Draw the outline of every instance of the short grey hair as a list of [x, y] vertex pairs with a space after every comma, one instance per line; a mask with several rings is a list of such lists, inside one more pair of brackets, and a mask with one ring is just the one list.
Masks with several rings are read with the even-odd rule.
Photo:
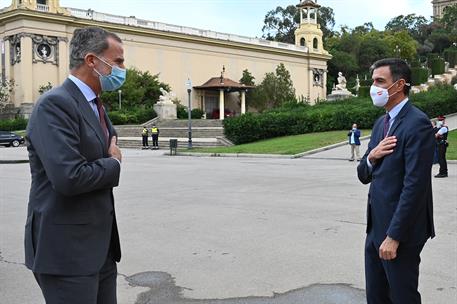
[[73, 34], [73, 37], [70, 43], [70, 62], [69, 66], [70, 70], [79, 67], [84, 63], [84, 59], [87, 53], [93, 53], [99, 55], [103, 53], [109, 46], [107, 38], [112, 38], [117, 41], [122, 43], [122, 41], [116, 34], [107, 31], [99, 27], [85, 27], [87, 28], [76, 29]]

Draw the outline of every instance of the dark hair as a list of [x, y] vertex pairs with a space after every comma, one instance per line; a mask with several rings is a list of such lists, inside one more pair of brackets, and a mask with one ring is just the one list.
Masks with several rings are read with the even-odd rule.
[[85, 27], [87, 28], [76, 29], [73, 34], [70, 44], [70, 63], [69, 65], [70, 69], [76, 68], [80, 66], [84, 63], [84, 58], [86, 54], [90, 52], [99, 55], [103, 53], [109, 46], [107, 38], [112, 38], [117, 41], [122, 43], [122, 40], [115, 34], [107, 31], [99, 27]]
[[382, 59], [375, 62], [370, 68], [371, 75], [375, 69], [385, 66], [389, 66], [393, 81], [397, 81], [401, 79], [404, 79], [406, 83], [403, 89], [404, 95], [408, 95], [411, 88], [411, 70], [408, 64], [404, 60], [397, 58], [385, 58], [387, 59]]

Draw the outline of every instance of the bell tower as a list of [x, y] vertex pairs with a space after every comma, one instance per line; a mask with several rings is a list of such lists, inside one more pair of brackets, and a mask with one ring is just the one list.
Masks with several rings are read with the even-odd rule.
[[69, 14], [65, 9], [60, 6], [60, 0], [12, 0], [12, 4], [9, 8], [10, 10], [19, 9], [26, 9], [36, 11], [51, 13], [55, 13], [69, 15]]
[[303, 0], [296, 6], [300, 12], [300, 23], [299, 27], [295, 32], [295, 44], [298, 46], [303, 46], [308, 48], [311, 53], [328, 54], [328, 52], [324, 50], [322, 38], [323, 38], [323, 33], [317, 21], [318, 15], [318, 11], [321, 6], [312, 0]]

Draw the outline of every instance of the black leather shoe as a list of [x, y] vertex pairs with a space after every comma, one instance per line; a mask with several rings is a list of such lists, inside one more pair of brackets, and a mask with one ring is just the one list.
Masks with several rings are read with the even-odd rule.
[[448, 174], [442, 174], [440, 173], [434, 176], [436, 178], [443, 178], [448, 177]]

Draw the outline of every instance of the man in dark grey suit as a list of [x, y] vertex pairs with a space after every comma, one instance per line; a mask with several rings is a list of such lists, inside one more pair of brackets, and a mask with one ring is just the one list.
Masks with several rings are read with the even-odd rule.
[[411, 69], [402, 59], [385, 59], [377, 62], [371, 67], [373, 83], [370, 92], [374, 105], [385, 108], [386, 112], [374, 125], [368, 149], [358, 167], [358, 177], [363, 184], [371, 183], [368, 196], [367, 217], [367, 234], [365, 248], [365, 268], [367, 303], [372, 304], [413, 304], [422, 303], [418, 287], [420, 253], [427, 239], [434, 236], [431, 172], [434, 150], [434, 134], [429, 118], [422, 112], [412, 105], [408, 99], [411, 77]]
[[122, 42], [119, 37], [100, 28], [93, 27], [75, 30], [70, 46], [70, 63], [71, 75], [61, 86], [51, 90], [42, 96], [35, 106], [27, 128], [27, 136], [32, 180], [25, 231], [25, 265], [31, 269], [42, 291], [47, 304], [63, 303], [68, 304], [116, 304], [116, 281], [117, 273], [116, 262], [120, 261], [120, 245], [116, 221], [112, 188], [118, 186], [121, 166], [122, 154], [116, 143], [116, 133], [98, 97], [101, 92], [114, 90], [121, 86], [125, 79], [125, 72]]

